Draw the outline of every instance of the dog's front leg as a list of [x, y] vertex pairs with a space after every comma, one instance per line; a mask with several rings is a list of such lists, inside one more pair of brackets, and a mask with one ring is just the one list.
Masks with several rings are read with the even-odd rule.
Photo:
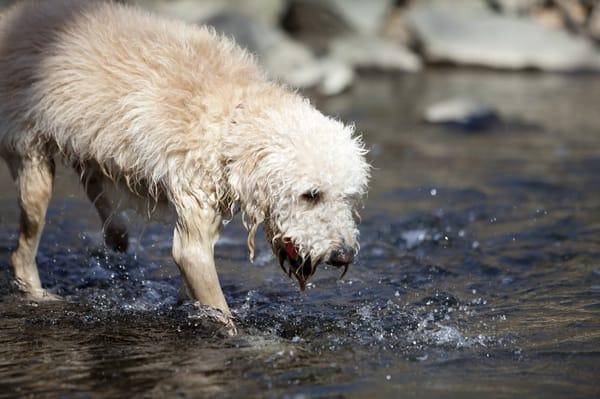
[[214, 262], [214, 246], [218, 238], [221, 224], [221, 217], [212, 209], [195, 208], [193, 211], [189, 209], [179, 213], [173, 240], [173, 257], [179, 268], [185, 281], [189, 294], [202, 305], [214, 308], [220, 312], [217, 318], [227, 326], [230, 333], [235, 334], [235, 327], [232, 316], [222, 291]]

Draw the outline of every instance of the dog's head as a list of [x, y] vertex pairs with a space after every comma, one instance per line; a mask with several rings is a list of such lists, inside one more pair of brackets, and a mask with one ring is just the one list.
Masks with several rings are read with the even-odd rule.
[[[366, 151], [360, 137], [354, 134], [354, 128], [322, 115], [305, 101], [299, 101], [281, 109], [270, 110], [261, 115], [258, 125], [253, 120], [253, 133], [238, 139], [238, 146], [247, 147], [243, 154], [229, 166], [229, 178], [236, 191], [244, 216], [244, 222], [249, 231], [249, 246], [252, 257], [254, 249], [253, 239], [258, 225], [264, 222], [267, 238], [284, 271], [297, 279], [302, 290], [320, 263], [326, 263], [346, 270], [353, 261], [358, 251], [358, 207], [366, 190], [370, 168], [365, 159]], [[254, 143], [241, 143], [247, 139]]]

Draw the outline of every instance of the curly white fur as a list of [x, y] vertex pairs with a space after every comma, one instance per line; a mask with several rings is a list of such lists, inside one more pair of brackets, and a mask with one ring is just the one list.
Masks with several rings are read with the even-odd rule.
[[[202, 289], [218, 296], [212, 271], [212, 247], [218, 236], [218, 222], [240, 208], [249, 233], [248, 244], [252, 255], [257, 227], [264, 222], [271, 241], [284, 237], [293, 240], [302, 255], [322, 261], [339, 242], [357, 248], [357, 229], [353, 218], [357, 201], [365, 193], [369, 172], [363, 144], [352, 128], [319, 113], [307, 100], [268, 80], [251, 55], [209, 28], [191, 26], [175, 21], [164, 20], [129, 7], [101, 1], [59, 0], [41, 2], [25, 1], [7, 12], [0, 22], [0, 153], [8, 160], [17, 179], [28, 182], [27, 168], [19, 166], [35, 155], [50, 161], [57, 155], [76, 166], [83, 175], [88, 167], [106, 186], [109, 181], [142, 199], [149, 198], [174, 208], [178, 219], [174, 255], [195, 298], [228, 312], [224, 300], [207, 298], [199, 293]], [[311, 190], [320, 192], [319, 203], [303, 202], [302, 195]], [[193, 265], [192, 253], [203, 254], [200, 266]], [[24, 201], [21, 208], [25, 215], [36, 213]], [[194, 283], [194, 272], [206, 279]], [[196, 253], [187, 247], [200, 247]]]

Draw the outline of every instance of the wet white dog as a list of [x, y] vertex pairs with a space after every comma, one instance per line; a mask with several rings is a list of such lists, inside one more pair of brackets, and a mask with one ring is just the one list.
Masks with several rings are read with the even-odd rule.
[[103, 1], [60, 0], [40, 2], [21, 2], [0, 19], [0, 154], [7, 161], [17, 186], [21, 213], [20, 236], [11, 259], [17, 286], [31, 298], [41, 300], [54, 298], [42, 288], [35, 259], [53, 184], [54, 160], [58, 158], [77, 168], [85, 188], [103, 220], [106, 244], [117, 251], [127, 250], [127, 225], [115, 208], [115, 192], [153, 208], [170, 208], [176, 215], [172, 254], [185, 280], [189, 294], [200, 303], [221, 310], [222, 320], [233, 327], [230, 311], [221, 290], [214, 262], [214, 249], [223, 221], [241, 209], [247, 230], [249, 251], [253, 257], [256, 229], [263, 223], [274, 253], [290, 276], [295, 276], [302, 288], [321, 261], [347, 269], [357, 250], [356, 205], [366, 190], [369, 168], [360, 138], [354, 135], [353, 129], [318, 112], [307, 100], [266, 79], [253, 58], [230, 41], [209, 30], [155, 17], [135, 9]]

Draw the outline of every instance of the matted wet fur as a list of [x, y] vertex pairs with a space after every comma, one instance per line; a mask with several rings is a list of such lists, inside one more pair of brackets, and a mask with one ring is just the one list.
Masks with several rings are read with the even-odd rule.
[[114, 250], [127, 251], [127, 225], [113, 204], [119, 200], [108, 194], [112, 187], [141, 202], [154, 204], [146, 209], [171, 208], [176, 216], [172, 254], [185, 280], [189, 294], [202, 304], [221, 310], [224, 322], [234, 325], [220, 286], [214, 262], [214, 249], [223, 221], [240, 208], [248, 233], [248, 247], [253, 257], [256, 229], [263, 223], [269, 240], [285, 271], [297, 278], [302, 288], [320, 261], [347, 268], [357, 250], [356, 205], [366, 190], [369, 168], [364, 158], [365, 150], [353, 128], [321, 114], [306, 99], [267, 79], [251, 55], [210, 29], [162, 19], [130, 7], [102, 1], [60, 0], [22, 2], [5, 13], [0, 20], [0, 153], [7, 162], [17, 186], [21, 211], [21, 228], [18, 245], [11, 258], [17, 286], [31, 298], [42, 300], [55, 297], [42, 289], [35, 258], [52, 189], [55, 158], [77, 169], [89, 197], [93, 201], [103, 222], [106, 242]]

